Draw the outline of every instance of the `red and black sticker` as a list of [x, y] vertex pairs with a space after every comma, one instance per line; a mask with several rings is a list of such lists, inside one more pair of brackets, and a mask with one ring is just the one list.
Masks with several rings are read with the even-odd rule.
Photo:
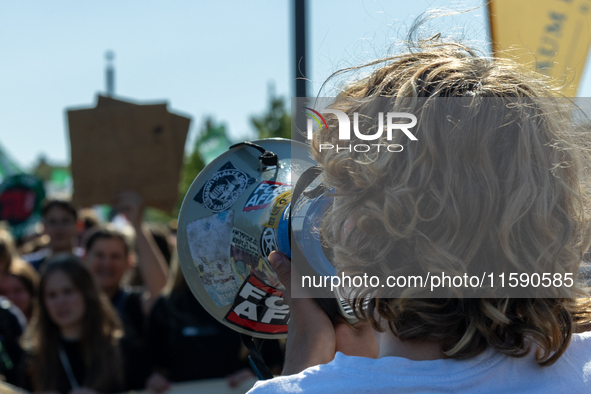
[[266, 207], [278, 196], [287, 190], [291, 190], [291, 185], [282, 183], [264, 180], [256, 188], [249, 197], [244, 207], [243, 212], [247, 212], [262, 209]]
[[289, 307], [282, 298], [283, 292], [271, 286], [265, 284], [251, 273], [245, 280], [237, 294], [232, 307], [228, 313], [224, 318], [224, 320], [234, 325], [250, 331], [268, 334], [287, 334], [289, 317], [290, 316]]

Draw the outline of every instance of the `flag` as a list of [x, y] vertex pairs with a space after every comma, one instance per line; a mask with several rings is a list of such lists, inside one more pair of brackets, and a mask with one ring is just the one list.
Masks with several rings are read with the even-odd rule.
[[532, 70], [554, 78], [560, 85], [565, 96], [575, 97], [584, 68], [591, 41], [591, 0], [493, 0], [488, 4], [493, 54], [497, 57], [510, 58]]

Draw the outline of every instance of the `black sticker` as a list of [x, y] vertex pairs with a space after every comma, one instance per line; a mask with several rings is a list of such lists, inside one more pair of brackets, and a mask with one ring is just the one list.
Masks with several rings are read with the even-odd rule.
[[270, 228], [266, 227], [261, 235], [260, 243], [261, 255], [268, 261], [267, 257], [271, 252], [279, 250], [277, 242], [276, 230], [274, 228]]
[[237, 169], [231, 162], [227, 162], [207, 181], [194, 198], [194, 200], [213, 212], [217, 213], [229, 209], [234, 203], [244, 192], [249, 186], [255, 183], [256, 179], [250, 176], [245, 172]]

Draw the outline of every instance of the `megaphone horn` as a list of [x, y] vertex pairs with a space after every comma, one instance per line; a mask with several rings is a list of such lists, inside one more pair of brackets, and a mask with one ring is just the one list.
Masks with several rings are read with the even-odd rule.
[[[289, 309], [282, 299], [283, 288], [266, 257], [273, 250], [280, 250], [289, 256], [301, 253], [302, 261], [308, 261], [313, 272], [324, 275], [335, 275], [335, 269], [325, 255], [320, 241], [312, 229], [319, 225], [322, 215], [332, 201], [324, 189], [318, 188], [320, 171], [310, 156], [307, 145], [296, 141], [281, 139], [266, 139], [236, 144], [205, 167], [193, 182], [183, 201], [178, 222], [178, 256], [183, 273], [192, 292], [207, 311], [219, 321], [238, 332], [260, 338], [286, 338]], [[344, 306], [329, 296], [329, 301], [324, 300], [321, 305], [330, 314], [338, 313], [347, 316]], [[314, 188], [310, 191], [305, 191], [309, 185]], [[253, 155], [256, 148], [261, 155]], [[293, 248], [292, 238], [298, 244]]]

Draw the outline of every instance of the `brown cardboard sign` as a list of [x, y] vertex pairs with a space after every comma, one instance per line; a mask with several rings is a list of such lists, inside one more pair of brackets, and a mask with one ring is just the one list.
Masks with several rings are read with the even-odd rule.
[[73, 201], [76, 206], [83, 207], [98, 204], [109, 204], [116, 193], [122, 190], [133, 190], [143, 198], [146, 205], [171, 212], [178, 199], [178, 185], [184, 157], [184, 147], [191, 119], [167, 111], [167, 104], [140, 105], [106, 97], [99, 96], [96, 108], [71, 110], [67, 110], [70, 140], [72, 177], [74, 189]]

